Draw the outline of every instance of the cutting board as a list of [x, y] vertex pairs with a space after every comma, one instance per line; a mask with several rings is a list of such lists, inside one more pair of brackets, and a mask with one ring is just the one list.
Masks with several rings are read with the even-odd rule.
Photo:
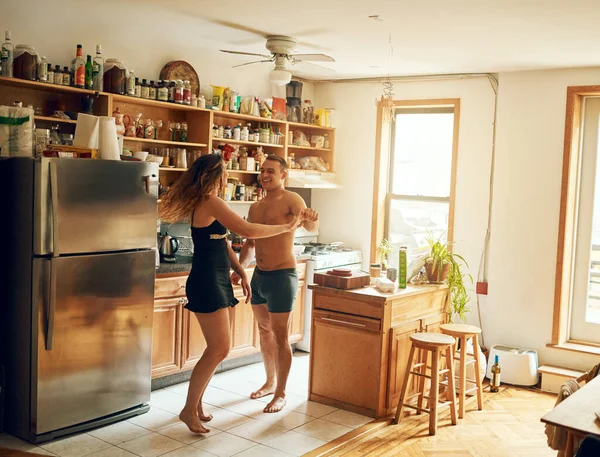
[[314, 273], [314, 282], [321, 286], [339, 289], [348, 290], [361, 288], [370, 285], [370, 275], [360, 271], [354, 271], [351, 276], [339, 276], [326, 273]]

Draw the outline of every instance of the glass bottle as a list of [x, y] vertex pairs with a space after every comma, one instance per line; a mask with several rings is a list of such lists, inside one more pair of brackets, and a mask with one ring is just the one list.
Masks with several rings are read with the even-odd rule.
[[175, 102], [175, 92], [176, 84], [174, 80], [171, 80], [169, 83], [168, 101], [171, 102]]
[[63, 86], [69, 86], [71, 85], [73, 76], [69, 70], [67, 66], [66, 65], [63, 69], [63, 77], [62, 82], [63, 80]]
[[498, 355], [495, 355], [495, 358], [494, 363], [491, 369], [492, 377], [490, 385], [490, 392], [499, 392], [500, 383], [500, 379], [501, 369], [499, 365], [499, 359]]
[[135, 80], [134, 92], [134, 96], [138, 98], [141, 98], [141, 84], [139, 80], [140, 79], [136, 77]]
[[61, 85], [63, 84], [63, 72], [58, 64], [55, 66], [54, 75], [54, 84]]
[[55, 73], [53, 68], [51, 64], [49, 62], [47, 65], [47, 82], [51, 84], [54, 84], [55, 78]]
[[168, 102], [169, 98], [169, 90], [167, 86], [167, 82], [165, 81], [160, 81], [159, 83], [159, 87], [157, 93], [157, 97], [159, 101], [161, 101]]
[[241, 138], [241, 124], [239, 124], [235, 126], [233, 130], [233, 140], [240, 140]]
[[154, 100], [158, 99], [157, 98], [157, 87], [154, 81], [150, 81], [149, 88], [149, 99]]
[[145, 99], [149, 99], [149, 87], [146, 79], [142, 79], [141, 90], [141, 98]]
[[40, 63], [39, 61], [38, 68], [38, 80], [42, 82], [48, 82], [48, 63], [45, 56], [41, 56]]
[[174, 94], [174, 102], [179, 104], [183, 104], [183, 98], [184, 84], [182, 80], [177, 80], [176, 82]]
[[2, 45], [1, 54], [2, 76], [9, 77], [13, 77], [13, 59], [14, 49], [13, 45], [11, 41], [11, 32], [6, 30], [5, 35], [5, 41]]
[[135, 74], [133, 70], [130, 70], [127, 78], [126, 91], [127, 95], [131, 96], [135, 96], [136, 79]]
[[85, 66], [85, 88], [89, 90], [93, 90], [93, 70], [92, 57], [91, 55], [87, 55], [87, 60]]
[[77, 46], [76, 57], [73, 66], [73, 86], [80, 88], [85, 88], [86, 70], [86, 64], [82, 56], [82, 45], [78, 44]]
[[103, 91], [103, 84], [104, 64], [104, 60], [102, 56], [102, 49], [101, 45], [96, 45], [96, 55], [93, 60], [93, 68], [92, 72], [93, 84], [93, 90], [98, 91]]
[[191, 105], [191, 86], [189, 81], [185, 80], [184, 82], [183, 80], [183, 104], [187, 105]]
[[241, 130], [240, 135], [240, 140], [243, 141], [249, 141], [249, 128], [248, 126], [244, 126]]

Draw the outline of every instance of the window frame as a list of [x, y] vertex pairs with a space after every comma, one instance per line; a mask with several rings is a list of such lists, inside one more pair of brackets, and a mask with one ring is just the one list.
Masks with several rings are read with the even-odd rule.
[[600, 86], [568, 86], [567, 95], [561, 188], [555, 282], [552, 335], [551, 342], [548, 346], [579, 352], [599, 353], [600, 345], [595, 343], [575, 340], [570, 339], [570, 322], [573, 291], [578, 213], [580, 190], [580, 166], [582, 158], [582, 126], [584, 102], [585, 97], [600, 97]]
[[[382, 239], [388, 237], [389, 223], [389, 210], [392, 199], [390, 189], [394, 148], [394, 121], [387, 125], [383, 124], [382, 105], [380, 100], [377, 106], [377, 120], [375, 158], [375, 167], [372, 220], [370, 263], [376, 263], [378, 256], [377, 247]], [[445, 197], [409, 196], [400, 196], [404, 200], [428, 201], [449, 203], [449, 209], [447, 238], [451, 243], [454, 239], [454, 222], [457, 162], [460, 121], [460, 99], [394, 100], [395, 109], [413, 109], [417, 111], [435, 110], [442, 108], [451, 108], [454, 116], [450, 187], [449, 199]]]

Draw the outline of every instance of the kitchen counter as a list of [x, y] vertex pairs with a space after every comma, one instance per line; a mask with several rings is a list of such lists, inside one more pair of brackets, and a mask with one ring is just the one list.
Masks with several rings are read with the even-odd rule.
[[192, 256], [176, 256], [177, 263], [161, 262], [159, 267], [156, 270], [156, 277], [167, 277], [172, 276], [175, 274], [188, 274], [191, 269], [192, 263]]
[[[445, 285], [410, 286], [392, 293], [382, 293], [371, 287], [352, 290], [341, 290], [310, 284], [309, 289], [313, 296], [310, 363], [309, 396], [310, 400], [376, 418], [385, 417], [395, 411], [407, 366], [407, 360], [411, 345], [410, 336], [417, 332], [440, 332], [440, 326], [447, 321], [448, 290]], [[408, 394], [412, 394], [415, 386], [410, 386]]]

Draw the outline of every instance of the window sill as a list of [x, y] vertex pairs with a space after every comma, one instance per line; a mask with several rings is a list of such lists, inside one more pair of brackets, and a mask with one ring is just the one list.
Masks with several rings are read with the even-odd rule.
[[571, 342], [566, 342], [559, 344], [547, 344], [546, 347], [574, 352], [596, 355], [600, 355], [600, 346], [591, 343]]

